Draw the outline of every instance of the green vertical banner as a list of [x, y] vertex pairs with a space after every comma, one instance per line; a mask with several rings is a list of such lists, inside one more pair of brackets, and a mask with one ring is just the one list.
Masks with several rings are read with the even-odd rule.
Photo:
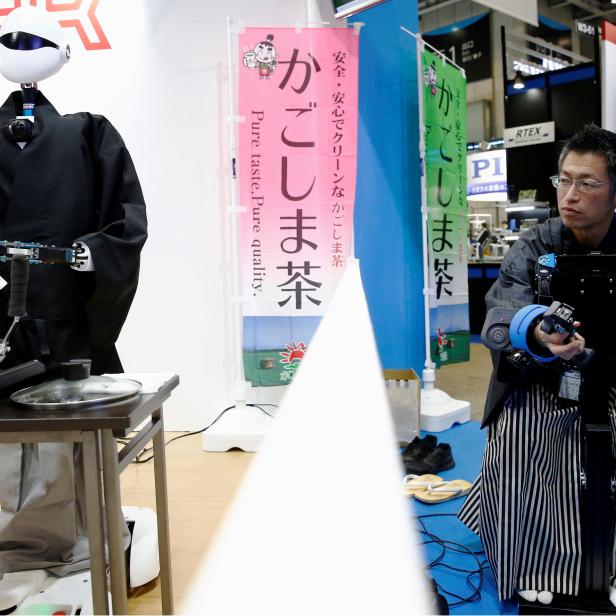
[[470, 341], [468, 307], [466, 161], [467, 130], [466, 121], [466, 78], [461, 71], [442, 58], [424, 49], [422, 53], [422, 76], [424, 129], [429, 278], [427, 282], [430, 304], [430, 357], [437, 367], [469, 360]]

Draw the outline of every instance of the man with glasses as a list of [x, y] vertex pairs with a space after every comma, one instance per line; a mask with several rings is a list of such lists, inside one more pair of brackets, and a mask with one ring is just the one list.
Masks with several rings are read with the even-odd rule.
[[[460, 513], [461, 520], [480, 535], [497, 584], [500, 600], [507, 600], [517, 592], [525, 600], [550, 604], [554, 593], [578, 595], [581, 572], [580, 482], [580, 396], [564, 397], [562, 362], [542, 363], [531, 361], [525, 367], [514, 366], [506, 353], [492, 351], [494, 367], [487, 396], [482, 427], [488, 426], [488, 438], [480, 475]], [[559, 173], [550, 178], [556, 190], [559, 215], [524, 232], [504, 257], [498, 278], [486, 296], [486, 308], [503, 307], [521, 309], [538, 302], [537, 264], [543, 255], [584, 255], [593, 252], [616, 254], [616, 134], [591, 124], [585, 127], [566, 142], [559, 158]], [[526, 339], [531, 357], [551, 355], [570, 361], [584, 350], [587, 336], [590, 347], [603, 343], [595, 334], [600, 327], [583, 316], [573, 324], [577, 333], [545, 333], [538, 324], [530, 327]], [[614, 432], [616, 403], [616, 360], [611, 352], [591, 364], [584, 373], [581, 395], [593, 395]], [[616, 606], [616, 590], [610, 589], [610, 599]]]

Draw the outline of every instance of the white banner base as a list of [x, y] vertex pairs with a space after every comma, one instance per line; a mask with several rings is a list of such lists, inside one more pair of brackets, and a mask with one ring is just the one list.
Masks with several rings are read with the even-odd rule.
[[223, 415], [217, 422], [204, 432], [202, 439], [202, 447], [205, 451], [216, 452], [224, 452], [236, 447], [246, 452], [257, 452], [263, 439], [270, 429], [273, 419], [258, 408], [242, 404], [238, 404]]
[[456, 423], [467, 423], [471, 418], [471, 411], [469, 402], [451, 398], [448, 394], [441, 390], [432, 388], [432, 389], [423, 388], [421, 392], [420, 421], [420, 429], [432, 432], [441, 432], [451, 427]]
[[[47, 575], [47, 579], [42, 589], [32, 593], [21, 605], [15, 614], [43, 614], [46, 607], [48, 613], [63, 613], [71, 614], [80, 613], [84, 615], [94, 614], [92, 603], [91, 574], [89, 570], [78, 572], [61, 578], [51, 575]], [[111, 596], [108, 592], [108, 602], [111, 607]]]

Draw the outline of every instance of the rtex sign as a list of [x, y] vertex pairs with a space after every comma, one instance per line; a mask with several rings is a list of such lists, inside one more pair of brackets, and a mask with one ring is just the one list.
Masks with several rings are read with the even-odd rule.
[[111, 47], [101, 25], [96, 16], [96, 11], [100, 0], [0, 0], [0, 19], [9, 14], [13, 9], [23, 6], [35, 6], [49, 12], [59, 23], [61, 27], [75, 30], [82, 42], [85, 50], [89, 51], [110, 49]]
[[518, 147], [543, 143], [555, 142], [555, 125], [553, 121], [551, 122], [541, 123], [504, 129], [504, 148]]

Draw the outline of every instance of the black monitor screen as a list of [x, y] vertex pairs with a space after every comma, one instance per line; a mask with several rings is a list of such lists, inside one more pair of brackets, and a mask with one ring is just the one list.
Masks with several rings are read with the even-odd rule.
[[477, 242], [483, 246], [485, 248], [491, 241], [491, 235], [488, 229], [483, 229], [479, 235], [477, 239]]
[[600, 93], [600, 89], [593, 79], [585, 79], [570, 82], [560, 85], [551, 87], [551, 101], [552, 117], [555, 122], [557, 140], [569, 138], [586, 124], [593, 122], [600, 124], [600, 115], [597, 108], [597, 97]]
[[[537, 207], [532, 210], [511, 211], [507, 212], [507, 220], [509, 228], [517, 230], [529, 228], [548, 219], [550, 215], [550, 211], [549, 207]], [[515, 221], [512, 225], [511, 221]]]
[[616, 265], [616, 255], [595, 254], [597, 255], [562, 255], [557, 258], [557, 267], [553, 274], [551, 290], [554, 300], [563, 301], [575, 309], [575, 318], [581, 322], [579, 333], [585, 338], [586, 346], [600, 353], [606, 358], [616, 358], [616, 335], [613, 328], [606, 327], [606, 323], [616, 311], [616, 296], [613, 292], [613, 272]]
[[387, 0], [332, 0], [335, 17], [338, 19], [342, 19], [386, 1]]
[[543, 122], [547, 122], [551, 120], [548, 103], [548, 95], [546, 90], [542, 88], [531, 88], [520, 93], [509, 95], [506, 100], [506, 127], [516, 127]]

